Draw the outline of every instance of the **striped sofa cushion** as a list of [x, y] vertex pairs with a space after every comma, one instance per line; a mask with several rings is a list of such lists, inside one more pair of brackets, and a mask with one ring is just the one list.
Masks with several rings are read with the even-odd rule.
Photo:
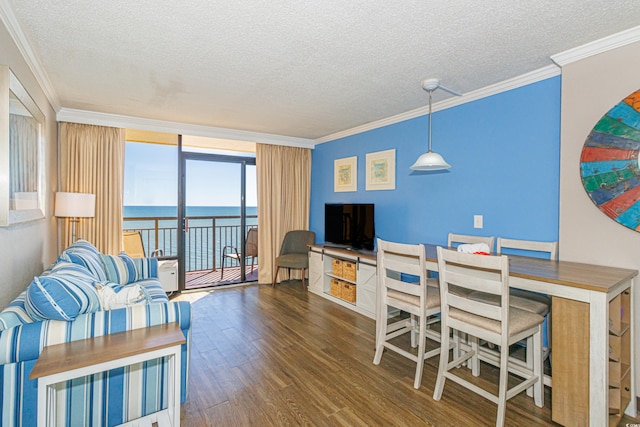
[[[29, 375], [43, 347], [60, 343], [177, 321], [188, 342], [182, 346], [180, 371], [181, 375], [181, 403], [186, 402], [189, 366], [191, 308], [188, 302], [140, 305], [121, 309], [84, 314], [79, 316], [72, 323], [52, 320], [27, 324], [0, 332], [0, 404], [1, 414], [0, 423], [1, 427], [26, 426], [35, 426], [37, 413], [37, 380], [30, 380]], [[57, 412], [61, 426], [114, 426], [152, 413], [167, 407], [166, 384], [168, 373], [165, 358], [81, 378], [68, 382], [66, 387], [58, 391], [57, 400], [66, 409]]]
[[100, 254], [99, 256], [103, 264], [106, 275], [109, 282], [125, 285], [132, 283], [136, 280], [136, 268], [133, 259], [123, 252], [116, 256]]
[[27, 289], [25, 305], [28, 315], [35, 320], [45, 320], [50, 319], [71, 321], [81, 314], [100, 310], [100, 304], [97, 293], [93, 285], [95, 280], [83, 267], [70, 263], [60, 262], [52, 269], [50, 274], [34, 278], [32, 282]]
[[136, 281], [152, 278], [158, 278], [158, 262], [157, 258], [132, 258], [136, 268]]
[[108, 280], [104, 265], [100, 257], [100, 252], [92, 244], [85, 240], [81, 239], [71, 245], [63, 252], [59, 258], [59, 261], [65, 261], [74, 263], [83, 266], [88, 269], [95, 278], [100, 281]]
[[0, 331], [19, 325], [33, 322], [33, 320], [26, 311], [25, 303], [27, 291], [25, 290], [8, 305], [0, 314]]

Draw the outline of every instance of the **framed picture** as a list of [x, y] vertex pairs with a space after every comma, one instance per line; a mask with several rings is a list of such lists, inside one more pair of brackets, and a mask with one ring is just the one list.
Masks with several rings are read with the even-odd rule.
[[348, 192], [357, 191], [357, 156], [352, 157], [337, 159], [334, 162], [334, 192]]
[[395, 149], [394, 149], [366, 154], [366, 190], [391, 190], [395, 189], [395, 177], [396, 173], [395, 168]]

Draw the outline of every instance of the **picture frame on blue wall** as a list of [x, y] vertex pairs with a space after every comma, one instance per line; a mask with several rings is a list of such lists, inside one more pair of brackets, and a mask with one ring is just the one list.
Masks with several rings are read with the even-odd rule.
[[396, 166], [396, 150], [393, 149], [366, 154], [366, 191], [381, 190], [395, 190]]
[[357, 191], [357, 156], [342, 158], [334, 160], [334, 192], [353, 192]]

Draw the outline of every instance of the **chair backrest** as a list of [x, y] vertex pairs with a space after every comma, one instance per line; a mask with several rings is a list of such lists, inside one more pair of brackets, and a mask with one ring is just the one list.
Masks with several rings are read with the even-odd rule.
[[258, 257], [258, 228], [253, 228], [249, 229], [246, 240], [245, 245], [245, 256]]
[[495, 238], [492, 236], [483, 236], [463, 235], [459, 234], [449, 233], [448, 236], [448, 248], [456, 247], [460, 244], [467, 244], [484, 243], [488, 245], [490, 252], [493, 252]]
[[124, 252], [128, 255], [133, 258], [142, 258], [146, 257], [141, 234], [138, 232], [123, 232], [123, 240]]
[[558, 242], [551, 242], [535, 241], [508, 239], [499, 237], [497, 240], [497, 245], [496, 250], [497, 254], [501, 254], [503, 248], [515, 249], [528, 251], [541, 252], [549, 253], [549, 259], [554, 260], [558, 260]]
[[[496, 343], [501, 342], [502, 338], [508, 337], [509, 296], [509, 270], [508, 257], [504, 255], [496, 256], [487, 256], [463, 253], [438, 247], [437, 251], [441, 298], [441, 314], [447, 318], [448, 326], [453, 328]], [[500, 324], [501, 335], [476, 325], [471, 325], [463, 320], [465, 316], [460, 314], [451, 319], [449, 312], [453, 309], [502, 323]], [[459, 292], [460, 287], [470, 291], [479, 291], [488, 294], [496, 295], [500, 298], [498, 306], [492, 301], [477, 300], [461, 296]], [[453, 285], [459, 289], [452, 291], [449, 285]]]
[[286, 233], [280, 251], [280, 255], [295, 253], [303, 254], [308, 252], [308, 246], [315, 243], [315, 232], [304, 230], [293, 230]]
[[[377, 239], [377, 275], [379, 296], [386, 304], [388, 300], [387, 291], [392, 290], [419, 297], [420, 301], [419, 307], [426, 307], [427, 287], [426, 264], [426, 253], [425, 246], [421, 244], [407, 244], [391, 242]], [[403, 275], [419, 276], [419, 283], [410, 283], [402, 280]], [[394, 298], [394, 306], [411, 313], [415, 311], [415, 306], [398, 307], [398, 298]], [[399, 300], [400, 306], [403, 300]]]

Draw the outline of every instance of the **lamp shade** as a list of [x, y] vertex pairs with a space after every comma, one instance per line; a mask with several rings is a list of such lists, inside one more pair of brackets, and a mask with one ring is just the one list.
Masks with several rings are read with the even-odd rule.
[[420, 155], [416, 162], [409, 168], [413, 170], [418, 170], [431, 171], [449, 169], [451, 166], [444, 159], [440, 154], [430, 151]]
[[55, 210], [54, 215], [58, 217], [71, 217], [75, 218], [84, 217], [95, 217], [95, 195], [86, 193], [57, 192], [55, 199]]

